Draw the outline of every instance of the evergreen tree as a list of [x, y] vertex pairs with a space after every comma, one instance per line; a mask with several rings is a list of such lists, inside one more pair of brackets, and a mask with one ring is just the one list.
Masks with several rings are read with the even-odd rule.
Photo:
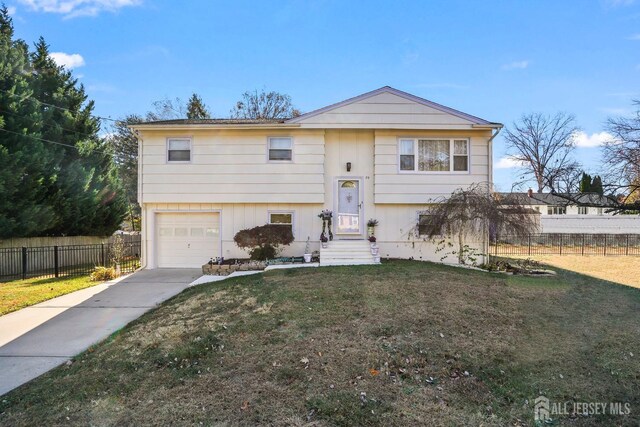
[[591, 185], [592, 177], [588, 174], [584, 172], [583, 171], [580, 183], [579, 190], [582, 193], [587, 193], [591, 191]]
[[201, 97], [195, 93], [193, 93], [188, 102], [187, 109], [187, 119], [207, 119], [211, 116], [208, 110]]
[[15, 236], [30, 236], [38, 234], [42, 227], [46, 227], [52, 223], [52, 208], [45, 203], [47, 193], [46, 184], [49, 164], [48, 147], [41, 140], [41, 110], [27, 100], [33, 95], [27, 78], [32, 72], [29, 61], [28, 47], [23, 40], [13, 40], [13, 23], [6, 7], [0, 8], [0, 239]]
[[600, 194], [598, 195], [603, 195], [603, 186], [601, 177], [598, 175], [594, 177], [590, 187], [590, 192]]
[[100, 122], [92, 116], [93, 102], [88, 100], [83, 88], [70, 72], [56, 65], [49, 55], [48, 47], [42, 38], [36, 43], [34, 52], [30, 54], [27, 44], [20, 40], [13, 40], [13, 25], [6, 8], [0, 8], [0, 237], [24, 237], [42, 235], [109, 235], [119, 226], [126, 208], [126, 200], [108, 148], [98, 136]]

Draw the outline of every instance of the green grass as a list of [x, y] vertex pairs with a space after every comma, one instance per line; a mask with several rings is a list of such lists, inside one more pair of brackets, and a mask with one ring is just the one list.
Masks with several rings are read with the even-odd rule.
[[0, 283], [0, 315], [2, 315], [72, 292], [95, 285], [99, 283], [90, 281], [88, 276], [74, 277], [18, 280], [4, 283]]
[[72, 365], [60, 367], [0, 398], [0, 425], [121, 425], [328, 425], [533, 426], [533, 400], [542, 393], [553, 402], [629, 402], [633, 412], [626, 416], [559, 417], [553, 425], [589, 426], [604, 425], [637, 425], [640, 421], [640, 290], [560, 270], [556, 278], [511, 277], [412, 261], [391, 261], [380, 265], [273, 271], [190, 288], [76, 358]]

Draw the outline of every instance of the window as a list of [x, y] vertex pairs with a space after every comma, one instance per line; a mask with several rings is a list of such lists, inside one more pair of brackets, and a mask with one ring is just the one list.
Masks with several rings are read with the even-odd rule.
[[191, 139], [187, 138], [172, 138], [168, 139], [167, 146], [167, 160], [170, 162], [190, 162], [191, 158], [190, 154], [191, 152]]
[[548, 206], [548, 214], [551, 215], [562, 215], [566, 214], [566, 207], [564, 206]]
[[465, 139], [399, 139], [399, 161], [400, 171], [427, 172], [468, 172], [469, 168], [469, 141]]
[[578, 214], [581, 215], [587, 215], [588, 213], [588, 207], [584, 206], [579, 206], [578, 209]]
[[268, 139], [268, 157], [269, 161], [292, 161], [292, 147], [293, 143], [292, 138], [288, 137], [272, 137]]
[[[418, 213], [418, 236], [425, 236], [429, 234], [428, 231], [430, 227], [432, 219], [432, 215], [428, 213]], [[442, 230], [438, 231], [438, 235], [443, 235]]]
[[597, 207], [597, 215], [602, 216], [603, 214], [603, 208], [599, 207], [598, 209]]
[[276, 224], [289, 225], [293, 231], [293, 212], [269, 212], [269, 224]]

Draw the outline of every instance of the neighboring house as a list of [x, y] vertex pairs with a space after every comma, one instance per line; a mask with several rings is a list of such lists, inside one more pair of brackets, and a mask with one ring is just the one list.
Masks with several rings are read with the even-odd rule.
[[[435, 254], [436, 246], [422, 237], [417, 226], [429, 202], [474, 183], [492, 181], [492, 139], [502, 125], [484, 120], [389, 87], [379, 89], [288, 120], [174, 120], [145, 123], [133, 126], [139, 137], [139, 199], [142, 209], [143, 264], [148, 268], [167, 267], [197, 267], [215, 257], [244, 258], [248, 254], [236, 246], [232, 238], [240, 230], [268, 223], [291, 224], [296, 241], [283, 251], [284, 256], [302, 256], [308, 236], [317, 251], [323, 223], [317, 215], [325, 208], [333, 211], [333, 240], [321, 258], [336, 263], [369, 263], [372, 259], [357, 259], [358, 250], [368, 251], [366, 222], [371, 217], [379, 220], [376, 232], [381, 257], [440, 260], [442, 253]], [[487, 241], [475, 242], [482, 250]]]
[[503, 197], [510, 197], [519, 203], [540, 213], [540, 232], [547, 233], [557, 233], [614, 234], [640, 234], [640, 215], [616, 215], [607, 208], [615, 206], [615, 201], [606, 196], [602, 196], [596, 193], [555, 194], [545, 193], [536, 193], [530, 190], [529, 192], [519, 193], [498, 193]]

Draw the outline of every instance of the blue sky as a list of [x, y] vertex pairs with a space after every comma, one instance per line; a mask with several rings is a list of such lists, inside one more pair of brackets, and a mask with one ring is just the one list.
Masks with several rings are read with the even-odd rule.
[[[525, 112], [572, 112], [583, 131], [576, 157], [593, 173], [599, 170], [601, 132], [607, 116], [632, 113], [632, 99], [640, 99], [640, 0], [436, 1], [225, 1], [101, 0], [8, 0], [6, 4], [13, 16], [17, 36], [31, 42], [44, 35], [58, 61], [71, 67], [96, 103], [96, 114], [116, 118], [149, 110], [153, 101], [166, 97], [187, 99], [193, 91], [199, 93], [216, 116], [226, 116], [244, 90], [265, 88], [291, 94], [296, 107], [305, 112], [387, 85], [508, 126]], [[496, 139], [495, 180], [499, 189], [508, 190], [519, 172], [505, 159], [504, 142], [500, 134]]]

